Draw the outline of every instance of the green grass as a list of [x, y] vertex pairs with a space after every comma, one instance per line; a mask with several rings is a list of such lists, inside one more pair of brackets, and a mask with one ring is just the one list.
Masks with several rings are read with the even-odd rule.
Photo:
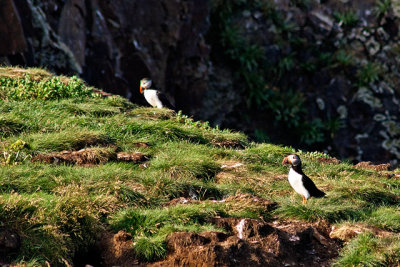
[[361, 234], [356, 238], [351, 241], [342, 251], [341, 256], [335, 265], [338, 266], [396, 266], [399, 260], [400, 246], [399, 242], [400, 240], [398, 236], [388, 237], [384, 238], [374, 237], [374, 235], [369, 233], [365, 234]]
[[[360, 223], [387, 231], [391, 235], [385, 238], [362, 235], [345, 245], [335, 265], [346, 266], [384, 265], [399, 261], [400, 203], [400, 180], [387, 177], [373, 170], [360, 170], [345, 162], [336, 165], [321, 163], [318, 159], [328, 157], [320, 152], [309, 153], [278, 145], [249, 143], [245, 134], [210, 127], [207, 122], [198, 122], [182, 114], [165, 109], [138, 107], [120, 96], [100, 97], [96, 89], [88, 87], [75, 78], [57, 77], [41, 69], [0, 68], [0, 226], [14, 230], [21, 236], [22, 246], [20, 252], [8, 255], [8, 260], [15, 264], [30, 266], [44, 265], [48, 262], [54, 265], [72, 264], [75, 253], [92, 245], [102, 232], [123, 230], [132, 233], [135, 253], [142, 261], [152, 261], [166, 257], [166, 239], [170, 233], [178, 231], [200, 232], [210, 230], [223, 231], [210, 223], [214, 216], [261, 219], [295, 219], [305, 221], [326, 220], [333, 224]], [[31, 162], [31, 158], [41, 153], [54, 153], [66, 150], [79, 150], [85, 148], [95, 148], [101, 151], [133, 152], [138, 151], [150, 156], [145, 166], [125, 162], [105, 161], [95, 166], [73, 166]], [[328, 196], [321, 199], [310, 199], [306, 205], [301, 205], [301, 197], [294, 193], [287, 181], [287, 167], [281, 165], [283, 157], [297, 151], [304, 163], [304, 170]], [[240, 194], [253, 195], [278, 202], [277, 210], [270, 211], [245, 199], [232, 201], [218, 201]], [[192, 198], [198, 201], [185, 205], [167, 206], [168, 201], [178, 197]], [[238, 171], [221, 168], [226, 162], [243, 163]], [[54, 92], [48, 87], [51, 80], [63, 88], [70, 81], [70, 88]], [[219, 142], [232, 142], [242, 145], [243, 149], [220, 147]], [[136, 147], [137, 142], [146, 142], [150, 147]], [[30, 89], [25, 92], [21, 86], [28, 84]], [[76, 82], [83, 90], [71, 87]], [[36, 97], [27, 97], [35, 91]]]

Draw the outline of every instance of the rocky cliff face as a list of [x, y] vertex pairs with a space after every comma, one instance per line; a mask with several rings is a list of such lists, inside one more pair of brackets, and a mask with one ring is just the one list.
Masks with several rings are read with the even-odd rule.
[[36, 1], [32, 0], [20, 1], [6, 0], [0, 11], [1, 18], [4, 22], [0, 29], [0, 35], [5, 42], [1, 44], [0, 53], [3, 57], [1, 62], [33, 66], [44, 66], [58, 73], [77, 74], [83, 77], [88, 83], [114, 93], [126, 96], [135, 102], [144, 103], [138, 89], [139, 80], [144, 77], [151, 77], [157, 87], [167, 90], [171, 97], [175, 99], [179, 107], [188, 112], [195, 110], [202, 104], [198, 100], [208, 87], [208, 75], [207, 59], [209, 51], [203, 37], [208, 28], [208, 5], [206, 1], [173, 1], [143, 0], [133, 1], [129, 0], [109, 1], [85, 0], [56, 0]]
[[[253, 4], [244, 5], [238, 1], [234, 3], [221, 1], [215, 5], [209, 38], [212, 47], [211, 60], [224, 55], [223, 59], [231, 62], [231, 66], [219, 64], [214, 72], [219, 74], [211, 76], [211, 86], [228, 90], [215, 90], [220, 94], [225, 92], [225, 99], [234, 98], [233, 102], [241, 112], [234, 112], [235, 108], [225, 109], [235, 115], [246, 114], [239, 123], [239, 128], [246, 129], [256, 137], [306, 148], [325, 150], [355, 161], [366, 160], [381, 162], [392, 160], [395, 164], [400, 157], [399, 134], [399, 52], [398, 48], [399, 34], [399, 1], [279, 1], [277, 5], [271, 1], [259, 1]], [[237, 125], [238, 121], [232, 121], [226, 113], [211, 113], [217, 110], [223, 110], [224, 101], [208, 99], [204, 102], [215, 109], [206, 109], [207, 114], [226, 122], [230, 126]], [[213, 40], [220, 38], [221, 44]], [[236, 101], [241, 98], [246, 100]]]
[[139, 79], [150, 76], [157, 87], [167, 92], [176, 103], [176, 107], [186, 113], [222, 126], [244, 130], [255, 138], [280, 142], [310, 149], [324, 149], [343, 157], [356, 160], [393, 161], [400, 159], [399, 60], [399, 1], [278, 1], [255, 1], [251, 5], [242, 1], [130, 0], [103, 1], [95, 0], [26, 0], [22, 1], [4, 0], [0, 8], [0, 63], [47, 67], [54, 72], [80, 75], [91, 85], [126, 96], [136, 103], [145, 104], [138, 90]]

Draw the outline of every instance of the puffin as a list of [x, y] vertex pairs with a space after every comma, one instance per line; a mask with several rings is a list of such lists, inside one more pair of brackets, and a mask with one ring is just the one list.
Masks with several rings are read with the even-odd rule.
[[164, 94], [160, 91], [159, 90], [151, 89], [152, 84], [152, 80], [148, 78], [142, 78], [140, 82], [140, 92], [142, 95], [143, 93], [146, 100], [151, 106], [159, 108], [163, 108], [165, 107], [173, 109], [173, 106], [169, 101], [165, 94]]
[[314, 183], [308, 176], [304, 174], [302, 170], [300, 157], [296, 154], [292, 154], [284, 158], [282, 162], [283, 165], [290, 164], [291, 166], [289, 171], [288, 178], [290, 184], [293, 189], [302, 196], [303, 200], [302, 204], [306, 204], [308, 199], [312, 197], [320, 198], [326, 195], [323, 191], [319, 190]]

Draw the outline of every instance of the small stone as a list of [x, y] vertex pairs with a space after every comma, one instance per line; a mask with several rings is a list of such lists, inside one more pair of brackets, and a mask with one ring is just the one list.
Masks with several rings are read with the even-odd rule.
[[338, 114], [339, 112], [340, 119], [346, 119], [348, 114], [346, 106], [342, 105], [340, 105], [337, 109]]
[[320, 110], [324, 110], [325, 108], [325, 103], [323, 99], [318, 97], [316, 100], [316, 102]]

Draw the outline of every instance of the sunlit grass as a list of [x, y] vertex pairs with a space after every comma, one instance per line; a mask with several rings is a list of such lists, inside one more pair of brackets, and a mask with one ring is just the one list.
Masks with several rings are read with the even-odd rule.
[[[166, 239], [169, 234], [178, 231], [199, 232], [218, 229], [209, 222], [214, 216], [271, 220], [276, 219], [311, 221], [326, 220], [334, 225], [360, 223], [390, 232], [392, 236], [383, 238], [363, 235], [345, 245], [336, 264], [342, 266], [387, 265], [400, 260], [398, 251], [399, 247], [400, 217], [399, 210], [400, 180], [389, 178], [376, 171], [355, 169], [350, 163], [326, 164], [318, 159], [328, 157], [322, 153], [306, 153], [293, 148], [269, 144], [249, 143], [246, 136], [241, 133], [213, 128], [204, 122], [197, 122], [188, 117], [170, 110], [138, 107], [122, 97], [65, 96], [60, 98], [47, 100], [18, 99], [0, 100], [0, 156], [17, 144], [27, 143], [22, 148], [13, 150], [14, 155], [25, 155], [12, 162], [0, 159], [0, 218], [2, 226], [12, 229], [22, 236], [21, 252], [9, 256], [9, 262], [28, 266], [65, 264], [63, 260], [72, 263], [75, 252], [94, 244], [97, 236], [105, 231], [126, 231], [132, 233], [134, 242], [133, 248], [140, 259], [146, 262], [166, 257]], [[31, 158], [40, 153], [53, 153], [65, 150], [79, 150], [84, 148], [109, 149], [119, 152], [141, 152], [149, 156], [144, 165], [127, 162], [106, 162], [93, 166], [77, 166], [31, 162]], [[328, 196], [320, 199], [310, 198], [306, 206], [301, 204], [301, 197], [294, 192], [287, 181], [287, 167], [281, 164], [283, 157], [293, 153], [299, 154], [303, 161], [304, 171]], [[28, 72], [32, 83], [54, 77], [49, 73], [40, 69], [30, 70], [0, 68], [0, 77], [23, 79]], [[228, 203], [223, 202], [229, 197], [241, 194], [260, 197], [277, 202], [278, 206], [274, 211], [266, 211], [262, 205], [251, 205], [243, 199]], [[169, 201], [180, 196], [196, 202], [186, 205], [168, 206]], [[224, 141], [238, 146], [225, 148], [219, 144]], [[222, 167], [226, 163], [239, 164], [237, 168]], [[137, 147], [138, 142], [147, 143], [144, 147]]]

